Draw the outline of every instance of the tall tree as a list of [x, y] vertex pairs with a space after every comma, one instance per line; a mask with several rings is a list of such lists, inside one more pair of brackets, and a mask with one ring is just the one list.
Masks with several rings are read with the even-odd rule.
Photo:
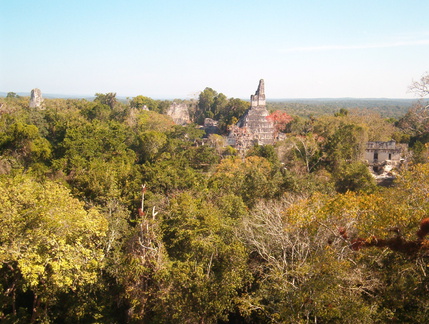
[[[2, 300], [1, 319], [13, 322], [17, 320], [34, 323], [50, 321], [50, 308], [56, 305], [58, 294], [75, 292], [97, 282], [98, 275], [103, 263], [102, 239], [105, 235], [108, 223], [95, 209], [85, 210], [82, 203], [71, 197], [69, 190], [63, 186], [47, 180], [42, 184], [28, 176], [16, 176], [2, 176], [0, 183], [0, 225], [2, 229], [0, 236], [0, 254], [2, 285], [5, 290]], [[29, 301], [31, 306], [28, 310], [24, 309]]]
[[149, 110], [153, 111], [158, 112], [158, 102], [148, 97], [142, 96], [143, 95], [139, 95], [135, 97], [130, 101], [130, 106], [133, 108], [140, 109], [144, 107], [145, 107]]
[[335, 170], [340, 166], [342, 162], [350, 162], [359, 161], [363, 159], [366, 142], [368, 141], [367, 132], [365, 126], [344, 123], [339, 126], [332, 135], [331, 135], [326, 139], [325, 150], [327, 158], [328, 166], [331, 170]]
[[236, 220], [229, 217], [217, 207], [215, 203], [203, 195], [189, 191], [177, 194], [171, 201], [171, 208], [165, 218], [163, 231], [165, 243], [171, 262], [168, 275], [168, 290], [160, 291], [161, 302], [156, 308], [162, 322], [177, 323], [215, 323], [219, 320], [228, 320], [228, 314], [234, 310], [235, 300], [239, 294], [247, 285], [249, 278], [246, 266], [246, 252], [243, 245], [234, 235]]
[[421, 97], [425, 97], [425, 96], [429, 95], [429, 73], [425, 73], [425, 74], [421, 76], [421, 77], [418, 81], [414, 81], [411, 85], [409, 90], [415, 93]]
[[214, 110], [215, 99], [218, 94], [216, 91], [211, 88], [207, 87], [199, 94], [198, 108], [196, 116], [196, 121], [199, 125], [200, 124], [204, 123], [204, 118], [213, 118], [214, 114], [213, 110]]
[[103, 94], [101, 93], [97, 93], [96, 92], [94, 101], [108, 106], [109, 106], [112, 110], [117, 102], [116, 95], [116, 93], [110, 93]]

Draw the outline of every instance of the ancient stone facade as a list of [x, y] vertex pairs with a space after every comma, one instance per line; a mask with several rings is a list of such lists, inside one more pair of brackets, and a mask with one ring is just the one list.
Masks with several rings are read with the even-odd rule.
[[402, 146], [398, 146], [394, 140], [386, 142], [379, 142], [381, 141], [373, 142], [367, 142], [365, 152], [365, 158], [370, 164], [383, 163], [388, 160], [394, 162], [400, 162], [401, 158], [402, 158], [403, 148]]
[[385, 179], [394, 178], [392, 171], [393, 170], [402, 166], [406, 161], [407, 149], [406, 145], [398, 144], [393, 140], [386, 142], [377, 141], [375, 142], [367, 142], [365, 152], [365, 158], [370, 168], [370, 170], [375, 176], [377, 180], [381, 180]]
[[171, 117], [176, 124], [181, 125], [185, 125], [190, 123], [191, 121], [188, 104], [184, 103], [179, 103], [173, 102], [169, 108], [167, 112], [167, 115]]
[[251, 100], [250, 107], [240, 119], [237, 124], [232, 127], [228, 136], [227, 143], [230, 145], [239, 149], [246, 149], [255, 144], [263, 145], [272, 144], [274, 143], [276, 134], [273, 122], [268, 119], [269, 113], [266, 107], [266, 103], [264, 81], [262, 78], [254, 95], [251, 95]]
[[36, 88], [31, 91], [31, 94], [29, 106], [31, 108], [43, 108], [43, 100], [42, 93], [40, 89], [39, 89]]
[[265, 90], [264, 81], [262, 78], [259, 83], [258, 89], [256, 91], [254, 95], [251, 95], [251, 107], [265, 107], [266, 105]]
[[220, 134], [220, 130], [218, 126], [218, 121], [216, 121], [210, 118], [205, 118], [204, 123], [204, 127], [205, 133], [206, 131], [205, 137], [207, 137], [212, 134]]

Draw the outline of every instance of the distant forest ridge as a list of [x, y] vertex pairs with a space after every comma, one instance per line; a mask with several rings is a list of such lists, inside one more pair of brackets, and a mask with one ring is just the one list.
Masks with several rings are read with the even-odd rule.
[[[324, 115], [329, 114], [333, 114], [343, 108], [350, 110], [368, 110], [377, 113], [386, 118], [399, 118], [405, 115], [410, 107], [418, 102], [418, 99], [401, 99], [379, 98], [321, 98], [319, 99], [285, 99], [267, 100], [267, 108], [270, 110], [282, 110], [286, 111], [291, 115], [295, 115], [303, 117]], [[424, 102], [429, 102], [426, 98]]]
[[[281, 99], [267, 99], [267, 108], [271, 111], [280, 110], [287, 111], [289, 115], [294, 115], [303, 117], [324, 115], [329, 114], [333, 114], [343, 108], [350, 110], [368, 110], [377, 113], [386, 118], [399, 118], [405, 115], [408, 110], [412, 105], [417, 103], [420, 99], [403, 99], [381, 98], [292, 98], [285, 98]], [[45, 99], [80, 99], [93, 100], [96, 96], [86, 95], [74, 95], [52, 94], [42, 94]], [[30, 96], [30, 92], [17, 92], [16, 94], [20, 96]], [[117, 96], [117, 100], [124, 101], [128, 98], [124, 96]], [[6, 97], [7, 92], [0, 92], [0, 97]], [[164, 100], [173, 100], [173, 99], [160, 98]], [[428, 98], [423, 100], [429, 103]], [[247, 101], [249, 99], [242, 99]]]

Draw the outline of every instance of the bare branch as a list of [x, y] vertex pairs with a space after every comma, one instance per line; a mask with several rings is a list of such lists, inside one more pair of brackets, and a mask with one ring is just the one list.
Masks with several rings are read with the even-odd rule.
[[428, 95], [429, 93], [429, 73], [427, 72], [417, 81], [413, 81], [409, 89], [410, 92], [413, 92], [421, 97], [424, 97]]

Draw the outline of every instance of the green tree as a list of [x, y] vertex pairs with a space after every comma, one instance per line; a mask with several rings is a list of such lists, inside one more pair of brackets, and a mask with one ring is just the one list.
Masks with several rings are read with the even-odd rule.
[[206, 176], [190, 167], [188, 161], [182, 157], [172, 156], [169, 154], [165, 154], [164, 158], [154, 163], [146, 163], [141, 166], [142, 179], [145, 183], [150, 183], [153, 192], [160, 193], [167, 195], [171, 194], [177, 191], [193, 189], [198, 190], [204, 190], [207, 181]]
[[344, 193], [348, 191], [356, 191], [371, 192], [376, 189], [376, 183], [374, 178], [370, 172], [367, 165], [362, 162], [352, 162], [350, 163], [344, 163], [338, 167], [337, 171], [333, 175], [333, 179], [335, 183], [335, 188], [337, 192]]
[[183, 126], [175, 125], [172, 129], [172, 131], [168, 134], [169, 138], [174, 139], [175, 139], [187, 142], [192, 143], [192, 144], [201, 139], [202, 139], [205, 133], [204, 130], [201, 129], [197, 127], [193, 124], [189, 124], [191, 125]]
[[95, 120], [91, 123], [87, 123], [74, 128], [68, 129], [62, 145], [63, 156], [53, 162], [56, 170], [65, 174], [68, 181], [73, 187], [77, 194], [90, 200], [102, 203], [111, 198], [131, 199], [134, 195], [136, 188], [131, 185], [137, 179], [137, 169], [135, 165], [136, 153], [129, 148], [135, 139], [132, 132], [124, 125], [115, 121], [105, 122]]
[[260, 199], [278, 197], [281, 193], [280, 183], [283, 181], [280, 173], [277, 168], [272, 165], [269, 161], [264, 158], [256, 156], [250, 156], [243, 159], [233, 157], [223, 159], [217, 167], [215, 171], [209, 180], [209, 187], [216, 192], [232, 194], [242, 197], [243, 201], [250, 207]]
[[328, 166], [331, 170], [335, 170], [344, 162], [353, 162], [361, 160], [364, 155], [364, 151], [367, 140], [367, 135], [366, 128], [363, 126], [351, 124], [342, 124], [332, 135], [327, 138], [324, 149], [327, 157]]
[[172, 119], [168, 116], [160, 114], [155, 112], [149, 111], [141, 111], [137, 116], [137, 127], [139, 131], [149, 131], [153, 130], [154, 131], [165, 132], [171, 130], [175, 125]]
[[279, 162], [278, 156], [273, 145], [259, 145], [255, 144], [246, 154], [246, 156], [257, 156], [265, 158], [267, 160], [273, 164], [273, 166], [278, 166]]
[[243, 100], [236, 98], [230, 98], [225, 108], [219, 117], [219, 126], [222, 131], [227, 133], [229, 127], [237, 123], [239, 119], [245, 112], [249, 107], [249, 103]]
[[199, 94], [198, 109], [195, 117], [196, 122], [199, 124], [203, 124], [204, 122], [204, 118], [212, 118], [214, 117], [215, 103], [215, 99], [218, 95], [218, 93], [214, 90], [211, 88], [207, 87]]
[[423, 143], [417, 140], [413, 145], [411, 149], [412, 153], [412, 162], [415, 163], [427, 163], [429, 162], [428, 157], [429, 153], [428, 152], [427, 144], [423, 144]]
[[205, 145], [200, 145], [202, 146], [197, 146], [189, 148], [185, 153], [184, 156], [189, 162], [189, 165], [193, 168], [199, 170], [208, 171], [211, 167], [215, 165], [219, 162], [220, 158], [216, 153], [215, 149], [209, 146]]
[[173, 102], [169, 100], [157, 100], [157, 108], [156, 112], [157, 112], [161, 114], [166, 114], [168, 110], [169, 109]]
[[234, 229], [235, 220], [224, 216], [214, 203], [202, 195], [191, 192], [185, 192], [175, 196], [171, 201], [171, 208], [165, 218], [163, 229], [166, 248], [172, 262], [167, 279], [170, 285], [168, 290], [161, 292], [163, 303], [159, 304], [156, 308], [164, 322], [177, 323], [215, 323], [219, 320], [227, 320], [229, 312], [233, 311], [238, 294], [246, 285], [249, 279], [246, 268], [246, 252], [243, 245], [235, 238]]
[[110, 107], [110, 109], [113, 109], [116, 104], [117, 104], [116, 93], [108, 93], [104, 94], [100, 93], [96, 93], [95, 96], [94, 102], [97, 102], [101, 104], [106, 105]]
[[44, 164], [51, 156], [52, 148], [49, 142], [39, 134], [39, 130], [36, 126], [27, 124], [18, 121], [10, 123], [6, 122], [3, 125], [3, 131], [0, 135], [0, 151], [3, 155], [10, 156], [18, 160], [25, 167], [35, 166], [37, 164]]
[[[17, 175], [7, 177], [3, 176], [0, 182], [0, 204], [2, 212], [0, 219], [2, 230], [0, 237], [0, 258], [2, 265], [2, 285], [6, 292], [2, 299], [3, 304], [0, 315], [1, 319], [13, 322], [17, 320], [29, 322], [48, 322], [51, 316], [50, 309], [55, 305], [58, 294], [75, 292], [97, 282], [98, 274], [103, 265], [102, 238], [106, 235], [107, 222], [95, 209], [85, 210], [82, 203], [71, 197], [70, 192], [62, 186], [50, 181], [40, 183], [28, 176]], [[30, 310], [24, 309], [28, 297], [32, 299]]]
[[67, 129], [72, 129], [87, 123], [87, 110], [92, 108], [95, 103], [85, 100], [71, 99], [63, 100], [45, 99], [46, 109], [41, 111], [34, 111], [33, 113], [37, 112], [43, 114], [43, 119], [46, 126], [46, 137], [53, 147], [53, 156], [57, 158], [63, 154], [61, 145], [66, 135]]
[[95, 119], [101, 120], [103, 121], [107, 121], [111, 119], [112, 112], [112, 108], [107, 105], [102, 103], [98, 101], [93, 101], [95, 102], [87, 102], [85, 106], [83, 106], [81, 112], [86, 118], [87, 119], [91, 121]]
[[[136, 219], [134, 228], [123, 234], [123, 241], [120, 252], [116, 254], [117, 256], [109, 265], [109, 273], [120, 286], [122, 289], [117, 297], [125, 309], [122, 309], [127, 316], [121, 320], [133, 323], [137, 323], [150, 321], [157, 304], [163, 301], [157, 298], [169, 283], [163, 281], [169, 262], [162, 239], [161, 224], [161, 219], [154, 207], [151, 209], [145, 206], [146, 185], [142, 185], [141, 201]], [[111, 318], [106, 318], [106, 321], [111, 321]]]
[[280, 159], [288, 169], [293, 170], [298, 173], [310, 173], [316, 171], [321, 165], [325, 158], [322, 148], [323, 140], [317, 135], [312, 133], [308, 133], [305, 135], [290, 136], [285, 140], [277, 145], [277, 151]]
[[349, 112], [347, 109], [343, 108], [341, 108], [338, 112], [333, 115], [336, 117], [341, 117], [346, 116], [350, 113]]
[[143, 95], [138, 95], [131, 100], [130, 103], [131, 108], [141, 109], [141, 108], [145, 107], [151, 111], [159, 112], [158, 111], [158, 102], [148, 97], [142, 96]]
[[162, 153], [163, 149], [167, 142], [167, 136], [165, 133], [154, 131], [145, 131], [138, 136], [138, 147], [136, 150], [141, 156], [141, 160], [144, 162], [149, 161], [154, 162], [157, 156]]
[[18, 98], [17, 94], [14, 92], [8, 92], [6, 98]]
[[214, 99], [213, 105], [212, 107], [212, 111], [215, 119], [219, 119], [222, 115], [224, 115], [228, 105], [228, 100], [226, 96], [222, 93], [219, 93]]

